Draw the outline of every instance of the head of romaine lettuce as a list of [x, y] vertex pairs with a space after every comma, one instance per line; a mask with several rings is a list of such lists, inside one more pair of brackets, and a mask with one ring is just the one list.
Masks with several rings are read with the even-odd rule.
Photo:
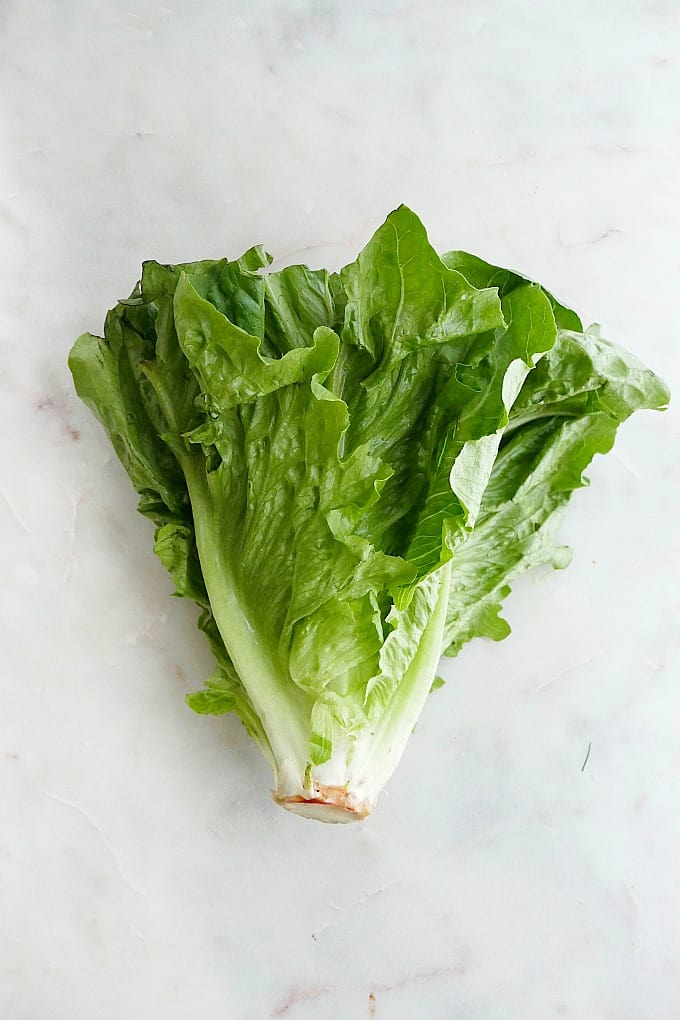
[[258, 247], [235, 259], [166, 266], [146, 261], [134, 293], [107, 314], [104, 339], [86, 333], [77, 340], [69, 356], [76, 389], [103, 425], [140, 498], [139, 510], [156, 523], [155, 550], [173, 577], [177, 592], [201, 606], [200, 625], [215, 652], [216, 671], [188, 702], [198, 713], [236, 712], [273, 767], [276, 801], [306, 816], [341, 822], [366, 816], [399, 760], [435, 678], [439, 657], [479, 634], [499, 640], [510, 631], [498, 611], [513, 576], [538, 563], [566, 566], [568, 552], [554, 540], [561, 513], [593, 455], [611, 449], [617, 426], [638, 408], [664, 408], [669, 397], [664, 384], [630, 355], [599, 337], [539, 285], [461, 252], [436, 253], [416, 215], [403, 206], [391, 213], [355, 261], [336, 274], [299, 265], [268, 273], [269, 257]]

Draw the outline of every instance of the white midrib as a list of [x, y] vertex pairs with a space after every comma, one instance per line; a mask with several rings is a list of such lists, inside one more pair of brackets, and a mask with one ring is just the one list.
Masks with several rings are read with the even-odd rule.
[[300, 793], [309, 756], [309, 742], [311, 701], [290, 682], [286, 683], [285, 671], [273, 653], [262, 640], [239, 593], [228, 550], [219, 542], [219, 530], [216, 526], [217, 514], [212, 512], [213, 501], [209, 492], [203, 465], [191, 456], [183, 464], [192, 506], [198, 554], [213, 615], [228, 652], [251, 700], [269, 741], [276, 765], [278, 793], [282, 795]]
[[436, 606], [421, 638], [417, 652], [371, 736], [358, 747], [350, 766], [350, 782], [355, 794], [369, 801], [374, 801], [398, 765], [430, 691], [441, 655], [444, 630], [450, 590], [451, 560], [439, 568], [439, 589]]

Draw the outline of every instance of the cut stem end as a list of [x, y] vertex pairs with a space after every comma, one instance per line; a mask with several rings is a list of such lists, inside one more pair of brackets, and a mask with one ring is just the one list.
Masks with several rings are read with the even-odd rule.
[[333, 824], [360, 821], [369, 815], [374, 804], [365, 800], [360, 800], [352, 795], [343, 787], [314, 783], [314, 789], [309, 796], [300, 794], [280, 796], [273, 790], [273, 798], [280, 806], [303, 817]]

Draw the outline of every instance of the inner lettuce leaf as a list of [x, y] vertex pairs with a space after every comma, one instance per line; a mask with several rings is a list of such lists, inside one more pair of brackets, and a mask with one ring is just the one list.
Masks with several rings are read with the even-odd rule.
[[69, 361], [77, 392], [100, 421], [139, 495], [139, 510], [156, 525], [155, 551], [172, 576], [176, 592], [200, 606], [199, 624], [215, 655], [216, 671], [187, 702], [200, 714], [236, 712], [273, 767], [276, 800], [289, 810], [332, 822], [366, 817], [397, 764], [435, 678], [441, 652], [455, 653], [472, 636], [505, 637], [510, 629], [499, 613], [513, 577], [539, 563], [565, 567], [569, 553], [555, 539], [561, 514], [594, 454], [611, 449], [617, 426], [638, 408], [663, 408], [669, 399], [665, 385], [631, 356], [583, 327], [577, 316], [536, 283], [461, 252], [436, 253], [415, 213], [403, 206], [391, 213], [355, 261], [336, 274], [297, 265], [270, 273], [268, 253], [256, 246], [239, 258], [166, 266], [146, 261], [138, 285], [106, 317], [104, 339], [85, 333], [74, 344]]

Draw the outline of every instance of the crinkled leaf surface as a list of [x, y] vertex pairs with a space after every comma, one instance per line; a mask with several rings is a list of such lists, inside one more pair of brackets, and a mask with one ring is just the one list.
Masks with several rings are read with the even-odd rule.
[[459, 251], [438, 256], [416, 215], [403, 206], [389, 216], [354, 262], [335, 274], [296, 265], [271, 274], [264, 249], [252, 248], [240, 258], [168, 266], [146, 261], [139, 285], [107, 315], [104, 339], [86, 333], [76, 341], [69, 360], [78, 392], [102, 423], [140, 498], [140, 510], [156, 524], [155, 550], [173, 578], [177, 593], [201, 606], [200, 624], [217, 658], [216, 672], [188, 702], [200, 713], [237, 712], [274, 767], [279, 799], [290, 803], [339, 788], [369, 807], [396, 763], [431, 687], [442, 648], [454, 653], [472, 636], [504, 637], [510, 629], [498, 612], [514, 575], [540, 562], [564, 567], [569, 556], [554, 538], [560, 515], [593, 455], [610, 449], [617, 426], [637, 407], [663, 407], [669, 397], [662, 383], [629, 355], [608, 343], [539, 285]]

